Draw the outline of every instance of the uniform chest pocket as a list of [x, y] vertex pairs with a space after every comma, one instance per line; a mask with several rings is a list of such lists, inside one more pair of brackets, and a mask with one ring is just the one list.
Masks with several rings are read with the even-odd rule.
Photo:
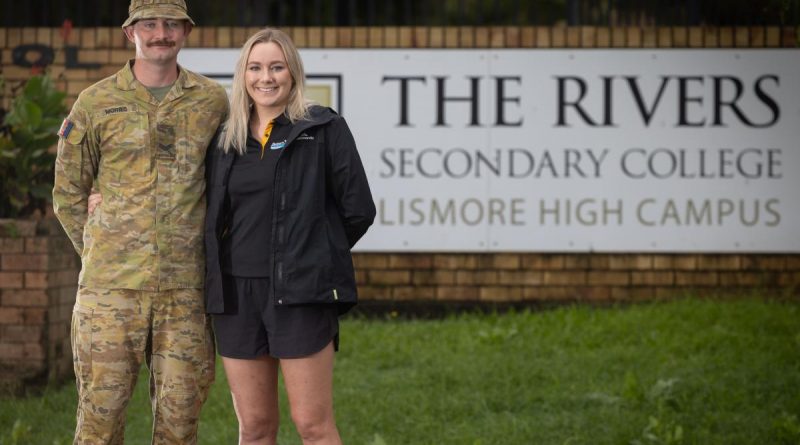
[[202, 111], [184, 113], [177, 119], [175, 157], [179, 176], [178, 180], [191, 181], [203, 178], [205, 170], [204, 161], [208, 149], [219, 123], [220, 118], [213, 113]]
[[148, 114], [143, 112], [135, 111], [115, 114], [101, 118], [98, 124], [100, 128], [99, 134], [101, 145], [101, 174], [113, 182], [120, 184], [142, 183], [150, 180], [153, 168], [152, 147], [150, 141]]

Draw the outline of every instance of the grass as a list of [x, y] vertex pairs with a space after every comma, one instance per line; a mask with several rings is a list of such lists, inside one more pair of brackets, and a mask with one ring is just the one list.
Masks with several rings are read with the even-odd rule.
[[[686, 300], [611, 308], [565, 307], [543, 312], [524, 311], [504, 314], [456, 314], [437, 320], [347, 318], [342, 324], [342, 347], [336, 358], [335, 391], [338, 426], [346, 444], [383, 445], [427, 444], [434, 445], [526, 445], [530, 444], [589, 445], [617, 444], [634, 445], [679, 444], [716, 445], [800, 444], [800, 304], [747, 299], [734, 301]], [[75, 404], [74, 384], [24, 398], [0, 398], [0, 444], [70, 444]], [[237, 425], [221, 368], [202, 416], [200, 434], [201, 444], [236, 444]], [[149, 444], [150, 421], [144, 373], [129, 409], [126, 444]], [[289, 421], [285, 397], [279, 443], [287, 445], [301, 443]]]

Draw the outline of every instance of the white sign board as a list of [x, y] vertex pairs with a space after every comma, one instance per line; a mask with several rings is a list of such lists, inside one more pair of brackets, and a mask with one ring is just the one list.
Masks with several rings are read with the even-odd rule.
[[[306, 50], [301, 51], [314, 98], [341, 111], [352, 129], [368, 175], [378, 211], [376, 222], [358, 246], [360, 251], [701, 252], [800, 252], [800, 59], [798, 50]], [[179, 61], [189, 69], [229, 82], [239, 50], [184, 49]]]

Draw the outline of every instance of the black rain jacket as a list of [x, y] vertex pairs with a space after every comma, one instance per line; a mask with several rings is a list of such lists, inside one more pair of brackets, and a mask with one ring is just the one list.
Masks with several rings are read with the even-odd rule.
[[[344, 119], [328, 107], [312, 106], [309, 112], [309, 119], [296, 122], [277, 161], [273, 188], [272, 247], [269, 275], [273, 302], [278, 305], [291, 305], [315, 303], [336, 303], [341, 314], [357, 303], [357, 292], [350, 250], [374, 221], [376, 211], [365, 172], [352, 135]], [[227, 154], [212, 143], [207, 156], [207, 210], [205, 228], [206, 273], [205, 277], [206, 309], [208, 313], [222, 313], [228, 308], [223, 291], [220, 261], [220, 239], [226, 228], [225, 201], [229, 175], [236, 152], [232, 147]]]

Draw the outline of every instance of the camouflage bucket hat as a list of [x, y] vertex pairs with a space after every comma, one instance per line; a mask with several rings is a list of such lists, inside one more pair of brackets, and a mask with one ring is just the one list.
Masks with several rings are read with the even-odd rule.
[[193, 25], [195, 24], [192, 19], [188, 16], [186, 4], [184, 0], [131, 0], [129, 8], [129, 16], [122, 26], [124, 28], [140, 20], [155, 18], [159, 18], [183, 20], [187, 20]]

